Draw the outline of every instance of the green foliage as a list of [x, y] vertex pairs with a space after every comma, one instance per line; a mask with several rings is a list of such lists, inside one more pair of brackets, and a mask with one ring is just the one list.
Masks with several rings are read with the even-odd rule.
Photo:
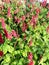
[[[1, 13], [0, 18], [4, 18], [6, 25], [6, 29], [7, 29], [9, 33], [14, 29], [14, 30], [19, 32], [17, 33], [21, 36], [14, 38], [16, 37], [12, 37], [12, 39], [10, 40], [6, 38], [2, 28], [1, 21], [0, 24], [0, 34], [1, 32], [4, 40], [4, 44], [0, 44], [0, 51], [1, 49], [4, 53], [3, 57], [0, 58], [0, 65], [27, 65], [28, 63], [28, 52], [32, 52], [33, 56], [33, 57], [32, 61], [33, 59], [35, 63], [33, 64], [36, 65], [49, 65], [49, 33], [46, 31], [47, 27], [48, 25], [49, 27], [49, 18], [46, 17], [48, 12], [48, 8], [44, 7], [41, 7], [39, 3], [36, 4], [36, 6], [31, 12], [32, 6], [32, 5], [31, 3], [29, 8], [27, 5], [27, 2], [24, 9], [23, 5], [17, 6], [13, 3], [9, 4], [4, 4], [4, 9], [1, 11], [5, 13], [4, 14], [3, 16]], [[34, 26], [30, 24], [30, 22], [32, 18], [32, 16], [38, 14], [36, 12], [36, 8], [40, 8], [40, 12], [41, 11], [38, 15], [38, 18], [36, 19], [37, 21], [36, 20], [37, 23], [35, 27], [32, 27]], [[28, 28], [27, 28], [24, 33], [22, 30], [22, 28], [21, 28], [24, 22], [27, 23]], [[11, 9], [10, 11], [12, 16], [13, 17], [9, 18], [7, 16], [7, 12], [9, 6]], [[16, 20], [16, 23], [14, 18], [15, 16], [19, 19], [20, 19], [20, 23], [18, 24]], [[14, 12], [18, 7], [20, 10], [18, 13], [14, 14]], [[24, 14], [26, 18], [23, 22], [23, 20], [21, 18]], [[32, 44], [30, 47], [29, 44], [30, 40], [32, 40]], [[26, 34], [26, 38], [24, 41], [24, 37]], [[29, 14], [27, 18], [27, 12]], [[39, 7], [38, 5], [39, 4]]]

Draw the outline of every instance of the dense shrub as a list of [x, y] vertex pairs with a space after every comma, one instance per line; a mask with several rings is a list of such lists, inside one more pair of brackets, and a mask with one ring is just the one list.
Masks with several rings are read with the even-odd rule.
[[4, 6], [1, 7], [2, 10], [0, 12], [0, 65], [49, 65], [49, 10], [47, 6], [46, 8], [46, 2], [43, 7], [42, 3], [43, 4], [42, 2], [41, 4], [37, 2], [35, 5], [31, 4], [31, 1], [30, 3], [28, 2], [23, 3], [26, 5], [22, 5], [24, 4], [20, 2], [16, 4], [18, 5], [16, 7], [15, 3], [9, 3], [9, 1], [7, 5], [5, 2]]

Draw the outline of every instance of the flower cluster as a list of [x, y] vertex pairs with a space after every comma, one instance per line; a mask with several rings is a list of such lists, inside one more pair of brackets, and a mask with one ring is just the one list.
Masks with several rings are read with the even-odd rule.
[[34, 65], [34, 62], [32, 60], [33, 56], [31, 52], [28, 54], [28, 58], [29, 62], [28, 65]]

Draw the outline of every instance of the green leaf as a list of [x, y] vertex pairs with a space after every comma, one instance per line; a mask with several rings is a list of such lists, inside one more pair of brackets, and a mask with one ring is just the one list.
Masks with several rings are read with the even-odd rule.
[[6, 28], [10, 33], [11, 29], [9, 25], [6, 25]]
[[4, 60], [6, 63], [10, 63], [11, 59], [10, 60], [10, 55], [8, 54], [7, 53], [4, 59]]
[[6, 54], [8, 50], [7, 48], [7, 44], [4, 44], [2, 48], [3, 48], [4, 55], [5, 54]]
[[15, 48], [9, 45], [7, 45], [8, 52], [13, 53], [14, 49]]

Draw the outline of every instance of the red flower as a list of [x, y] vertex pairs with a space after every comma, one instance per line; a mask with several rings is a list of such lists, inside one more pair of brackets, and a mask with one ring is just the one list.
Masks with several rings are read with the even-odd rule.
[[9, 6], [7, 16], [10, 17], [11, 17], [10, 9], [11, 9]]
[[12, 34], [9, 34], [7, 30], [5, 28], [4, 31], [6, 38], [8, 38], [10, 41], [12, 38]]
[[46, 31], [49, 35], [49, 25], [46, 29]]
[[8, 34], [8, 39], [11, 40], [12, 38], [12, 34], [10, 34], [12, 33]]
[[3, 18], [0, 19], [2, 26], [3, 30], [6, 26], [5, 22]]
[[27, 64], [30, 65], [34, 65], [34, 63], [35, 62], [31, 61]]
[[8, 39], [8, 32], [5, 28], [4, 31], [5, 35]]
[[18, 31], [17, 33], [15, 30], [12, 30], [11, 34], [15, 37], [19, 37]]
[[14, 30], [12, 30], [11, 34], [15, 37], [17, 37], [16, 31]]
[[4, 29], [6, 25], [4, 19], [2, 19], [2, 28]]
[[37, 19], [38, 17], [38, 15], [34, 15], [33, 14], [32, 19]]
[[19, 24], [21, 22], [20, 19], [17, 18], [17, 23]]
[[28, 26], [26, 26], [28, 25], [24, 22], [22, 26], [22, 32], [25, 32], [26, 31]]
[[47, 1], [45, 1], [39, 4], [44, 7], [45, 7], [47, 3]]
[[3, 51], [0, 51], [0, 57], [2, 57], [4, 55]]
[[22, 21], [24, 21], [26, 17], [25, 16], [24, 14], [22, 17]]
[[36, 25], [36, 20], [35, 19], [31, 19], [30, 23], [34, 28]]
[[33, 57], [32, 53], [30, 51], [28, 55], [28, 60], [30, 60], [31, 61]]
[[30, 22], [30, 23], [34, 28], [36, 26], [38, 17], [37, 15], [33, 16], [32, 17], [32, 18]]
[[15, 21], [14, 22], [19, 24], [21, 22], [20, 19], [19, 20], [16, 16], [14, 17]]
[[4, 41], [0, 32], [0, 44], [4, 43]]
[[40, 13], [40, 9], [38, 7], [36, 10], [36, 14], [39, 14]]

